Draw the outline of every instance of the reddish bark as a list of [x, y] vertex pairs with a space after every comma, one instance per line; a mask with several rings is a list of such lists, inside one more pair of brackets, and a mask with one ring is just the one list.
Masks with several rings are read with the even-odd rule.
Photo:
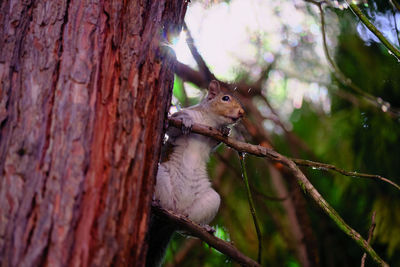
[[130, 1], [75, 1], [65, 0], [17, 1], [3, 0], [0, 5], [0, 180], [0, 256], [2, 266], [32, 266], [43, 265], [58, 266], [119, 265], [140, 266], [144, 264], [146, 245], [144, 241], [150, 209], [150, 199], [159, 155], [163, 123], [170, 99], [173, 79], [172, 64], [161, 52], [159, 43], [163, 33], [175, 31], [181, 27], [187, 4], [184, 0]]

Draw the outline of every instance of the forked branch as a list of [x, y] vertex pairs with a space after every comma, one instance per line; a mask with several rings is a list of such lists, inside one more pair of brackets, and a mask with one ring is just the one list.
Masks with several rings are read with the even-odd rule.
[[[372, 215], [371, 222], [371, 226], [369, 230], [367, 242], [370, 243], [372, 239], [373, 233], [376, 226], [375, 219], [376, 212], [374, 211]], [[366, 256], [367, 256], [365, 252], [362, 257], [361, 263], [361, 267], [363, 267], [365, 266]]]
[[[225, 136], [218, 130], [208, 126], [198, 124], [194, 124], [192, 128], [192, 132], [200, 134], [214, 138], [214, 139], [225, 143], [225, 144], [239, 152], [246, 153], [261, 157], [264, 157], [272, 161], [281, 163], [289, 169], [292, 174], [298, 181], [300, 185], [311, 197], [324, 212], [337, 224], [339, 228], [354, 240], [364, 251], [368, 253], [373, 260], [382, 266], [388, 266], [388, 264], [380, 258], [380, 257], [362, 236], [348, 225], [320, 194], [314, 187], [293, 161], [271, 149], [256, 145], [254, 145], [239, 141], [233, 138]], [[182, 126], [182, 122], [178, 119], [169, 118], [169, 124], [180, 129]]]

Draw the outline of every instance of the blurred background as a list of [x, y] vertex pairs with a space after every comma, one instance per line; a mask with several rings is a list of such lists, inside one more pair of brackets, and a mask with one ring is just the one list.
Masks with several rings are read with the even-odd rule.
[[[203, 74], [186, 43], [188, 35], [211, 72], [218, 80], [229, 83], [237, 90], [246, 111], [246, 119], [237, 126], [232, 135], [247, 142], [273, 148], [283, 155], [333, 164], [340, 169], [380, 175], [400, 184], [400, 111], [395, 107], [400, 107], [400, 62], [364, 25], [344, 1], [327, 1], [322, 6], [323, 25], [319, 4], [300, 0], [276, 1], [264, 0], [198, 1], [191, 0], [185, 19], [188, 29], [173, 37], [172, 46], [180, 63], [187, 69]], [[296, 181], [281, 165], [248, 155], [245, 159], [250, 183], [262, 234], [262, 266], [360, 266], [363, 250], [338, 228], [335, 224], [299, 187]], [[390, 185], [378, 180], [350, 177], [319, 168], [301, 168], [305, 174], [320, 193], [336, 210], [347, 223], [367, 239], [373, 211], [376, 225], [371, 243], [376, 252], [392, 266], [400, 266], [400, 192]], [[222, 201], [218, 215], [211, 225], [216, 228], [218, 236], [233, 243], [239, 250], [253, 259], [257, 258], [258, 240], [251, 215], [236, 151], [221, 145], [213, 155], [209, 164], [209, 172], [215, 189], [221, 195]], [[168, 250], [165, 266], [237, 266], [230, 259], [198, 240], [176, 234]], [[393, 1], [363, 1], [357, 3], [362, 12], [395, 47], [399, 48], [400, 13], [398, 2]], [[177, 70], [171, 114], [183, 107], [196, 104], [206, 92], [194, 79]], [[375, 266], [371, 258], [367, 257], [366, 266]]]

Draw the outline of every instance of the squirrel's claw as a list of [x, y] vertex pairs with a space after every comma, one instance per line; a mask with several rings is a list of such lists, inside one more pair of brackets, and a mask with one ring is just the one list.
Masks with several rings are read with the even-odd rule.
[[230, 132], [231, 129], [227, 127], [223, 126], [225, 127], [222, 127], [219, 129], [223, 135], [224, 136], [226, 137], [229, 136]]
[[190, 134], [193, 124], [193, 120], [189, 117], [183, 117], [185, 118], [181, 118], [182, 124], [181, 129], [183, 134], [186, 135]]

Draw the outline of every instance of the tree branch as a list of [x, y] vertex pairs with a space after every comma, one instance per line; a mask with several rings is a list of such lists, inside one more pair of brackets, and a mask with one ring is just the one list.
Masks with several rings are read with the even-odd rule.
[[[392, 14], [394, 22], [394, 26], [396, 33], [397, 40], [399, 47], [400, 45], [400, 35], [397, 23], [396, 16], [396, 11], [394, 8], [392, 11]], [[400, 10], [399, 11], [400, 13]]]
[[[343, 170], [333, 165], [323, 163], [300, 159], [293, 159], [287, 158], [281, 155], [272, 149], [261, 146], [254, 145], [243, 142], [238, 141], [230, 137], [226, 137], [216, 129], [206, 126], [198, 124], [195, 124], [192, 129], [193, 132], [199, 133], [213, 138], [228, 145], [230, 147], [240, 152], [246, 153], [261, 157], [266, 157], [272, 161], [279, 162], [288, 167], [288, 161], [300, 166], [314, 167], [321, 169], [333, 170], [347, 176], [375, 179], [378, 179], [385, 182], [390, 184], [396, 188], [400, 190], [400, 186], [388, 179], [379, 175], [368, 174], [355, 172], [351, 172]], [[169, 118], [169, 124], [178, 128], [180, 128], [182, 122], [178, 119], [173, 118]]]
[[319, 10], [320, 14], [321, 30], [323, 44], [323, 48], [325, 56], [329, 64], [333, 70], [333, 73], [338, 80], [345, 86], [349, 87], [354, 91], [361, 95], [367, 102], [367, 103], [384, 112], [388, 112], [388, 113], [392, 118], [396, 118], [400, 117], [400, 112], [398, 108], [394, 108], [390, 103], [374, 96], [364, 91], [352, 82], [352, 80], [345, 75], [340, 69], [332, 58], [329, 53], [326, 37], [325, 22], [325, 18], [324, 11], [321, 5], [325, 3], [324, 1], [319, 2], [312, 0], [304, 0], [317, 6]]
[[[374, 250], [360, 234], [350, 227], [330, 205], [326, 201], [314, 187], [293, 161], [271, 149], [238, 141], [230, 137], [227, 137], [217, 130], [211, 127], [198, 124], [194, 124], [192, 128], [192, 132], [215, 138], [213, 139], [223, 142], [230, 147], [240, 152], [250, 154], [261, 157], [265, 157], [270, 160], [281, 163], [289, 169], [300, 185], [332, 220], [337, 224], [339, 228], [349, 236], [375, 260], [379, 264], [382, 266], [388, 266], [386, 262], [381, 259]], [[182, 126], [182, 121], [178, 119], [169, 118], [169, 124], [180, 129]]]
[[388, 50], [389, 48], [389, 54], [391, 54], [395, 56], [397, 60], [400, 60], [400, 51], [389, 42], [383, 35], [368, 19], [362, 12], [355, 3], [351, 2], [349, 4], [350, 7], [367, 28], [379, 39]]
[[257, 216], [254, 203], [249, 184], [248, 179], [246, 167], [244, 160], [244, 156], [240, 151], [239, 154], [239, 158], [241, 166], [242, 172], [242, 177], [244, 181], [249, 204], [251, 213], [256, 231], [258, 240], [258, 253], [257, 262], [261, 264], [262, 248], [262, 236]]
[[[283, 197], [273, 196], [267, 195], [259, 190], [258, 188], [250, 184], [250, 187], [251, 191], [255, 193], [256, 197], [262, 198], [262, 199], [270, 201], [283, 201], [287, 200], [290, 196], [290, 194], [287, 195]], [[223, 156], [220, 154], [216, 153], [216, 156], [220, 161], [222, 163], [239, 179], [241, 180], [242, 178], [240, 173], [238, 173], [234, 166]], [[215, 179], [214, 177], [213, 181], [213, 183]]]
[[158, 216], [168, 219], [170, 221], [180, 229], [186, 231], [191, 235], [199, 238], [207, 243], [212, 247], [224, 254], [228, 256], [240, 264], [244, 266], [255, 266], [259, 267], [260, 265], [256, 262], [243, 254], [235, 247], [231, 244], [221, 239], [216, 237], [212, 234], [208, 232], [205, 228], [191, 221], [187, 218], [183, 216], [175, 214], [160, 207], [156, 205], [152, 205], [152, 212]]
[[390, 2], [393, 6], [395, 8], [400, 12], [400, 4], [395, 0], [390, 0]]
[[300, 166], [313, 167], [319, 169], [332, 170], [340, 173], [346, 176], [365, 178], [374, 179], [378, 179], [385, 182], [390, 184], [396, 188], [396, 189], [400, 190], [400, 186], [388, 179], [379, 175], [368, 174], [355, 172], [353, 171], [346, 171], [339, 168], [333, 165], [317, 162], [301, 159], [297, 159], [291, 158], [291, 160]]
[[[372, 215], [371, 222], [371, 226], [369, 230], [367, 242], [370, 243], [371, 240], [373, 235], [373, 232], [376, 226], [375, 219], [376, 212], [374, 211]], [[361, 261], [361, 267], [364, 267], [365, 265], [366, 255], [367, 257], [366, 253], [364, 253]]]
[[184, 29], [186, 32], [186, 42], [190, 50], [192, 55], [196, 62], [199, 67], [200, 71], [204, 74], [207, 81], [208, 82], [215, 78], [214, 76], [209, 69], [204, 60], [198, 51], [195, 45], [194, 46], [194, 41], [191, 35], [190, 31], [187, 26], [185, 22], [184, 24]]
[[175, 73], [179, 76], [185, 81], [189, 81], [199, 87], [203, 88], [207, 88], [209, 83], [203, 76], [201, 73], [182, 63], [176, 60], [175, 62], [174, 69]]

